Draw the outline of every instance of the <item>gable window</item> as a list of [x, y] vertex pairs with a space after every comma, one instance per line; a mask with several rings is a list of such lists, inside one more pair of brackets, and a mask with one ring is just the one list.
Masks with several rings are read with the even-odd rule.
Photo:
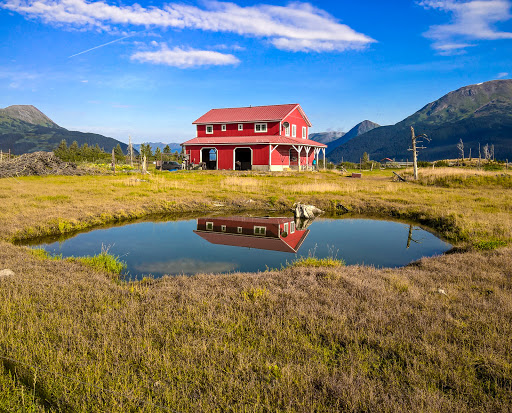
[[284, 224], [284, 228], [283, 232], [285, 233], [288, 233], [288, 223], [286, 223]]
[[213, 230], [213, 222], [206, 222], [206, 229], [209, 230]]
[[243, 124], [238, 124], [238, 131], [242, 131], [243, 129]]
[[295, 231], [295, 222], [291, 221], [293, 222], [290, 222], [290, 232], [292, 235]]
[[206, 133], [209, 134], [213, 134], [213, 125], [206, 125]]
[[267, 132], [267, 124], [265, 123], [256, 123], [255, 126], [255, 132], [258, 133]]
[[254, 234], [257, 235], [265, 235], [266, 233], [266, 227], [262, 226], [254, 226]]
[[302, 129], [302, 138], [305, 139], [307, 138], [306, 129], [307, 128], [303, 126]]
[[296, 135], [296, 125], [294, 124], [292, 124], [292, 137], [294, 137], [295, 139]]
[[285, 123], [285, 136], [290, 136], [290, 127], [289, 123]]
[[224, 123], [222, 126], [221, 124], [221, 129], [222, 131], [226, 131], [226, 126]]

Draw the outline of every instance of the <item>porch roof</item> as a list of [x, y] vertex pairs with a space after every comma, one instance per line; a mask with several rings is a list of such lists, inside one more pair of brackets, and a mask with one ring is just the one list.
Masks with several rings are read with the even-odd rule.
[[242, 145], [255, 144], [267, 144], [295, 146], [308, 146], [320, 148], [326, 148], [327, 145], [308, 139], [293, 138], [280, 135], [265, 135], [263, 136], [253, 136], [211, 137], [197, 137], [189, 140], [181, 144], [182, 146], [195, 145], [237, 145], [244, 144]]

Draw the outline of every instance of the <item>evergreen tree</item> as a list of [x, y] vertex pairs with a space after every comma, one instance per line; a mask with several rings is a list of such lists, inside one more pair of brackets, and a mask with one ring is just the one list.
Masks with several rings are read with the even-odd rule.
[[69, 155], [68, 153], [68, 149], [66, 140], [62, 140], [58, 146], [54, 151], [54, 154], [58, 157], [64, 161], [66, 161]]
[[156, 160], [160, 160], [161, 154], [162, 153], [159, 147], [157, 147], [155, 151], [155, 158]]
[[170, 154], [171, 152], [170, 146], [167, 144], [164, 148], [163, 153], [166, 154]]
[[116, 160], [116, 161], [121, 162], [125, 162], [125, 157], [121, 147], [120, 146], [119, 142], [115, 148], [114, 147], [114, 152]]

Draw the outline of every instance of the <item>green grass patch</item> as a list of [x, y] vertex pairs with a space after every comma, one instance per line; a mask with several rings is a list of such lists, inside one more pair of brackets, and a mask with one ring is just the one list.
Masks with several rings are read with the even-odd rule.
[[291, 263], [290, 267], [337, 267], [345, 265], [345, 261], [341, 259], [328, 258], [306, 257], [302, 257]]
[[503, 240], [497, 240], [493, 239], [495, 240], [486, 240], [477, 242], [473, 244], [474, 248], [478, 250], [484, 251], [489, 250], [493, 250], [498, 248], [507, 246], [508, 244], [509, 243]]
[[99, 254], [94, 256], [74, 257], [70, 257], [65, 260], [73, 262], [79, 262], [92, 268], [98, 271], [104, 271], [112, 273], [119, 275], [127, 266], [125, 262], [121, 261], [118, 256], [114, 256], [106, 251], [103, 251]]

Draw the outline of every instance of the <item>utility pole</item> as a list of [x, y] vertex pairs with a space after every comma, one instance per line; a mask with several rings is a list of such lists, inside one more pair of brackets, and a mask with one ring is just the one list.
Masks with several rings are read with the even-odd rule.
[[429, 141], [430, 141], [426, 134], [422, 134], [417, 136], [415, 136], [415, 132], [413, 127], [411, 125], [411, 133], [412, 147], [407, 150], [412, 151], [413, 155], [414, 180], [418, 180], [417, 154], [417, 150], [420, 149], [425, 149], [425, 146], [417, 147], [417, 143], [421, 144], [424, 141], [418, 141], [418, 139], [425, 139]]

